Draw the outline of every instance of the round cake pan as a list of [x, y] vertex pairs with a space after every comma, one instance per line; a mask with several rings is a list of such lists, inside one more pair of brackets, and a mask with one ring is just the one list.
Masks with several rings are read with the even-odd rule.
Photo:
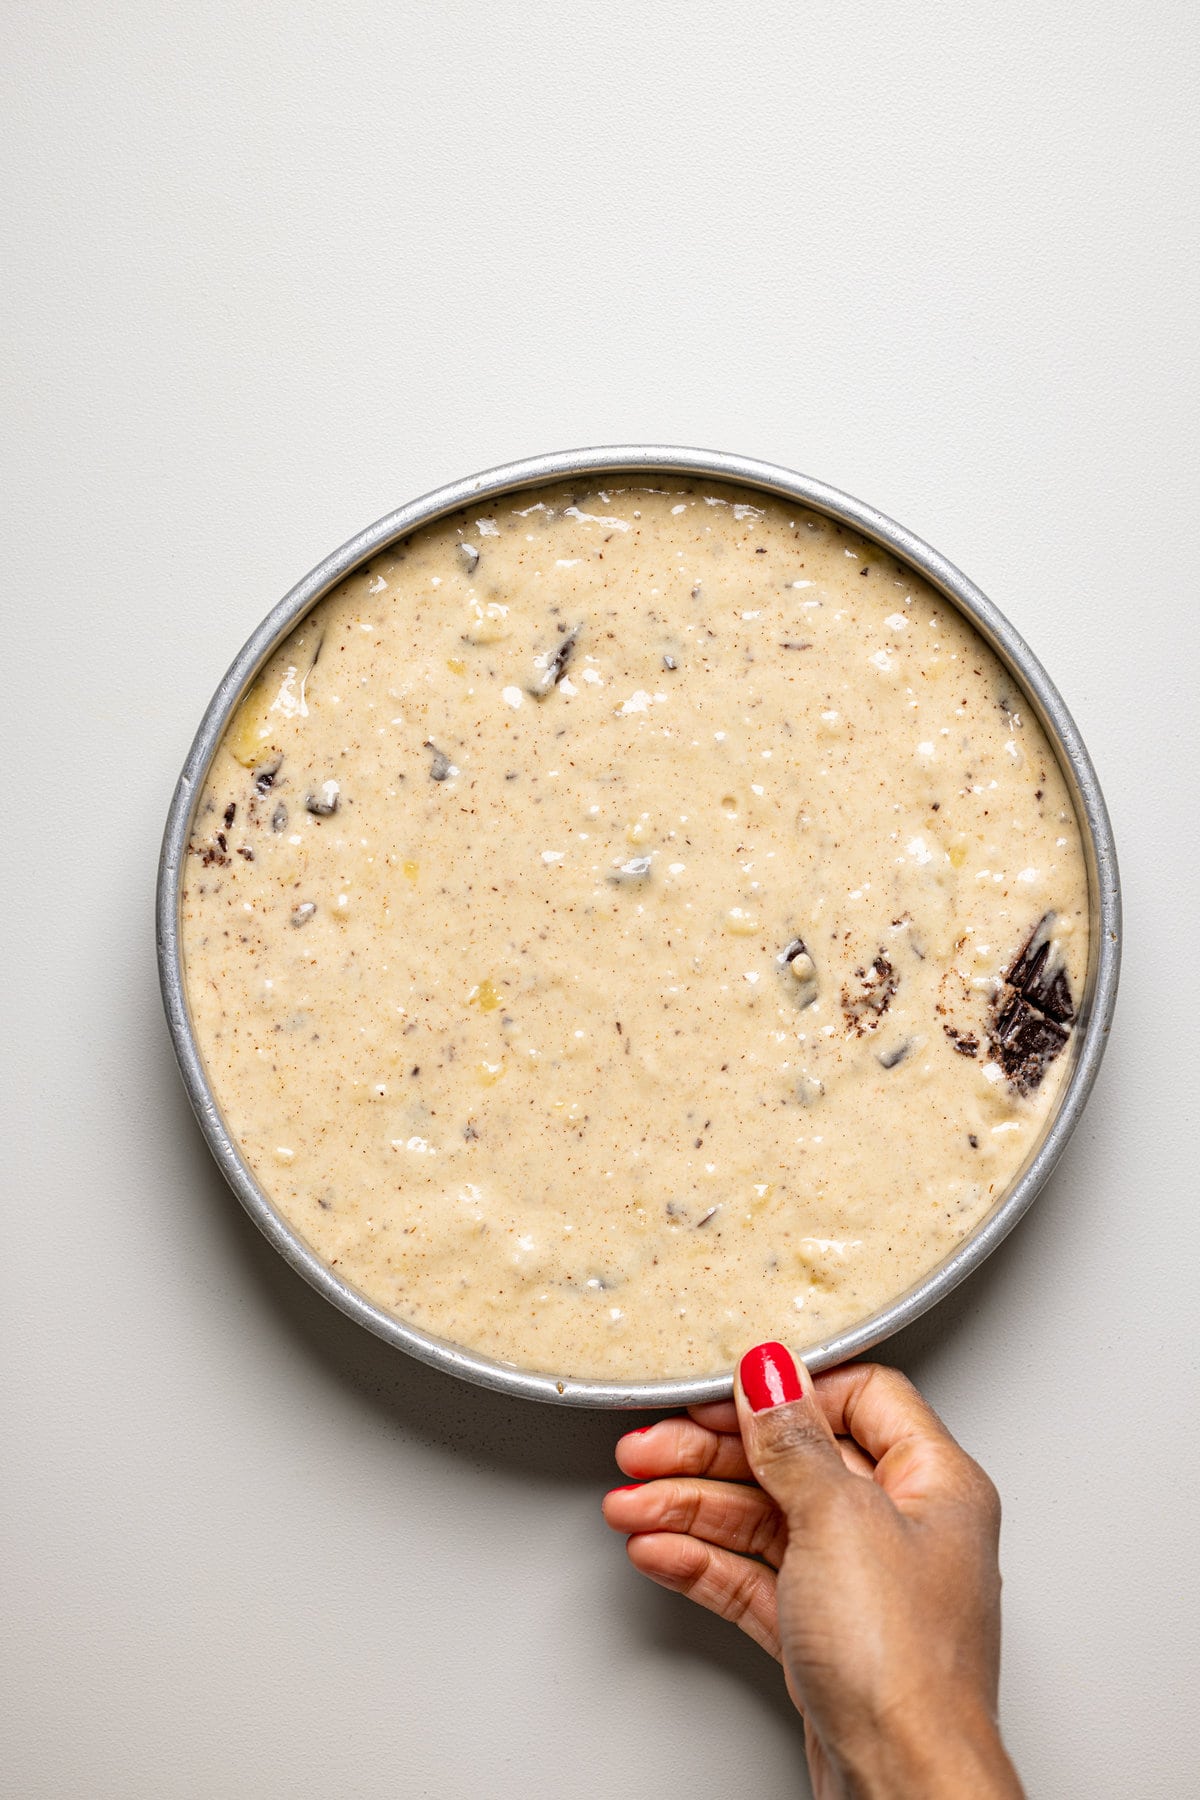
[[1081, 1114], [1100, 1065], [1114, 1008], [1120, 961], [1120, 891], [1116, 855], [1106, 806], [1090, 759], [1068, 710], [1040, 663], [1004, 616], [961, 572], [912, 533], [871, 507], [819, 481], [738, 455], [665, 446], [595, 447], [547, 454], [471, 476], [410, 502], [364, 530], [322, 562], [281, 600], [254, 632], [227, 670], [200, 724], [170, 805], [157, 878], [157, 951], [166, 1015], [186, 1089], [214, 1157], [246, 1210], [291, 1266], [344, 1313], [399, 1349], [442, 1370], [499, 1391], [557, 1404], [611, 1408], [673, 1408], [730, 1397], [732, 1372], [695, 1378], [601, 1381], [512, 1367], [425, 1333], [371, 1302], [336, 1274], [276, 1210], [237, 1148], [212, 1092], [192, 1025], [184, 980], [180, 930], [181, 881], [195, 806], [223, 733], [259, 669], [303, 615], [363, 562], [420, 527], [461, 508], [535, 486], [584, 475], [600, 482], [644, 475], [712, 478], [789, 499], [852, 528], [907, 563], [963, 613], [1020, 683], [1059, 761], [1078, 817], [1086, 855], [1090, 911], [1089, 967], [1071, 1046], [1072, 1068], [1034, 1152], [994, 1208], [947, 1258], [889, 1306], [835, 1337], [804, 1350], [811, 1369], [827, 1367], [862, 1353], [916, 1319], [976, 1269], [1025, 1213], [1053, 1168]]

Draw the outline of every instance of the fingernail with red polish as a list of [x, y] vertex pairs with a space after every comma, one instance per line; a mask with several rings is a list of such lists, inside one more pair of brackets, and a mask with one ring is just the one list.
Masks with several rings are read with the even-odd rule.
[[796, 1401], [803, 1397], [802, 1385], [793, 1359], [786, 1347], [777, 1342], [769, 1342], [753, 1348], [743, 1357], [740, 1367], [741, 1384], [747, 1400], [755, 1413], [780, 1405]]
[[641, 1482], [634, 1482], [609, 1490], [609, 1494], [613, 1494], [640, 1490], [644, 1484]]
[[640, 1428], [633, 1428], [627, 1435], [643, 1435], [654, 1429], [658, 1421], [656, 1421], [651, 1424]]

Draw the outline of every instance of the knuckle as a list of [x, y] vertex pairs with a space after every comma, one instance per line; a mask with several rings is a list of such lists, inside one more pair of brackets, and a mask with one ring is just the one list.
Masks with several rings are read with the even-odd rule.
[[674, 1420], [675, 1434], [670, 1446], [669, 1473], [685, 1476], [702, 1476], [708, 1472], [718, 1448], [719, 1440], [715, 1440], [713, 1434], [690, 1419]]
[[862, 1365], [866, 1372], [865, 1386], [869, 1383], [875, 1387], [880, 1388], [895, 1394], [914, 1395], [918, 1392], [914, 1385], [904, 1373], [892, 1366], [876, 1363]]
[[757, 1454], [757, 1460], [761, 1466], [772, 1467], [791, 1462], [796, 1456], [811, 1451], [815, 1446], [829, 1446], [828, 1434], [806, 1406], [791, 1405], [779, 1408], [759, 1416]]
[[981, 1518], [991, 1527], [998, 1530], [1001, 1522], [1002, 1504], [999, 1492], [995, 1484], [978, 1463], [968, 1458], [968, 1477], [970, 1497]]
[[985, 1530], [991, 1537], [998, 1537], [1001, 1521], [1002, 1504], [998, 1489], [986, 1472], [976, 1461], [964, 1452], [958, 1451], [954, 1456], [947, 1472], [946, 1488], [949, 1497], [957, 1501], [973, 1528]]
[[675, 1454], [675, 1466], [681, 1474], [705, 1474], [711, 1469], [714, 1446], [711, 1433], [688, 1418], [676, 1423]]
[[708, 1575], [711, 1561], [711, 1553], [706, 1545], [696, 1539], [680, 1539], [680, 1566], [675, 1584], [684, 1595], [690, 1597]]
[[667, 1485], [662, 1498], [659, 1526], [664, 1529], [688, 1534], [695, 1523], [701, 1502], [701, 1492], [692, 1481], [674, 1481]]
[[695, 1441], [694, 1450], [694, 1466], [689, 1472], [699, 1475], [707, 1475], [713, 1470], [721, 1455], [722, 1442], [719, 1436], [705, 1431], [703, 1437]]
[[872, 1396], [888, 1401], [908, 1412], [915, 1403], [923, 1408], [925, 1404], [913, 1383], [899, 1370], [887, 1365], [873, 1363], [865, 1366], [865, 1374], [857, 1398], [860, 1403], [869, 1390]]
[[731, 1585], [724, 1610], [725, 1616], [730, 1622], [739, 1623], [754, 1609], [763, 1578], [760, 1570], [755, 1565], [748, 1565], [744, 1572], [740, 1571]]
[[781, 1558], [786, 1543], [787, 1529], [783, 1515], [773, 1506], [759, 1518], [751, 1530], [746, 1546], [748, 1554], [773, 1562]]

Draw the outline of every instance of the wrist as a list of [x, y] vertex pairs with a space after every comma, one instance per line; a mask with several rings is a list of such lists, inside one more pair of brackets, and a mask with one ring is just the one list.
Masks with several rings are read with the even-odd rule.
[[1023, 1800], [1023, 1790], [1002, 1742], [997, 1723], [983, 1704], [967, 1700], [932, 1708], [917, 1703], [895, 1709], [870, 1737], [835, 1758], [848, 1800], [961, 1800], [968, 1794], [975, 1800]]

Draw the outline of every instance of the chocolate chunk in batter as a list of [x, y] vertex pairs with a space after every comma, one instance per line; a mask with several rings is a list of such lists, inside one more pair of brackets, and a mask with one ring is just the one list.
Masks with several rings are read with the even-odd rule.
[[1039, 921], [1006, 976], [1008, 983], [1040, 1012], [1061, 1024], [1074, 1021], [1075, 1013], [1068, 975], [1051, 937], [1055, 915], [1049, 911]]
[[1062, 1050], [1069, 1037], [1068, 1027], [1042, 1014], [1023, 996], [1010, 994], [998, 1006], [990, 1033], [990, 1047], [995, 1061], [999, 1063], [1010, 1083], [1018, 1092], [1028, 1095], [1039, 1085], [1050, 1065]]
[[1068, 1040], [1075, 1013], [1068, 975], [1052, 936], [1055, 915], [1049, 911], [1039, 920], [1006, 975], [1004, 984], [995, 1000], [989, 1034], [990, 1049], [1015, 1091], [1027, 1095], [1034, 1091]]
[[446, 754], [431, 740], [425, 740], [424, 747], [432, 752], [432, 760], [429, 773], [432, 780], [436, 782], [442, 782], [456, 775], [460, 772]]
[[890, 960], [881, 948], [869, 970], [862, 968], [855, 970], [855, 979], [859, 985], [857, 990], [847, 983], [842, 990], [842, 1008], [848, 1029], [852, 1029], [859, 1035], [875, 1030], [888, 1009], [898, 986], [898, 977]]
[[576, 625], [568, 631], [547, 663], [546, 667], [539, 672], [528, 691], [537, 698], [545, 698], [563, 678], [577, 643], [581, 627]]

